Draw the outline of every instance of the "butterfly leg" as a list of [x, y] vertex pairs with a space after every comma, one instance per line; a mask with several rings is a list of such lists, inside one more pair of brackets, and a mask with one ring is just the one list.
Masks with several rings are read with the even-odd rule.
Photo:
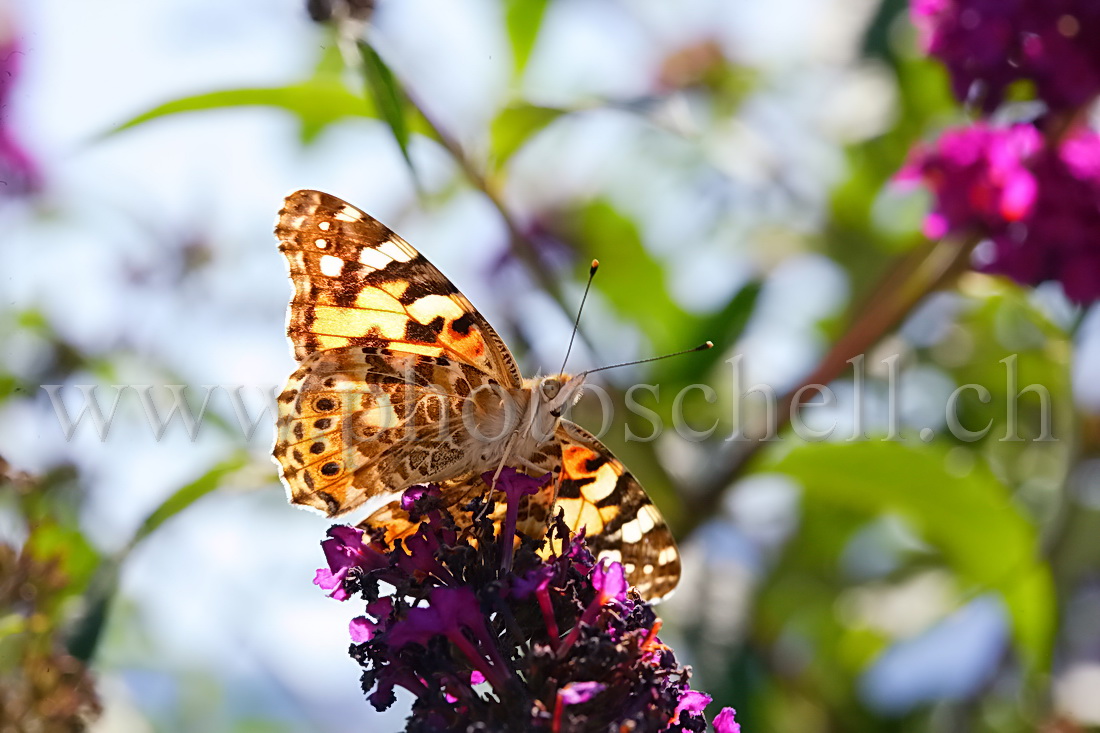
[[510, 455], [512, 446], [519, 434], [517, 430], [510, 436], [505, 445], [501, 460], [500, 461], [493, 476], [490, 488], [495, 490], [496, 483]]
[[520, 433], [516, 430], [506, 441], [501, 460], [498, 465], [489, 484], [488, 493], [483, 504], [483, 507], [476, 519], [482, 519], [487, 513], [489, 505], [489, 499], [495, 490], [497, 481], [510, 455], [512, 446]]

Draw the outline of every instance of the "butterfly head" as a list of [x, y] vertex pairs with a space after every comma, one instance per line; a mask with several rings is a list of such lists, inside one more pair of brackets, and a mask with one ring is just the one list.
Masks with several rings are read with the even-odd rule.
[[583, 374], [572, 376], [565, 374], [544, 377], [540, 380], [537, 391], [539, 400], [544, 410], [548, 412], [555, 418], [560, 418], [565, 409], [579, 398], [587, 375]]

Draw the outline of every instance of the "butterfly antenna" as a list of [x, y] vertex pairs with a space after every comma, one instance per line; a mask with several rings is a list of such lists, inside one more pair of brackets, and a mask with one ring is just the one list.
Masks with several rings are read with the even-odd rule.
[[589, 374], [615, 368], [657, 361], [685, 354], [708, 350], [713, 347], [713, 342], [708, 340], [702, 344], [690, 349], [654, 357], [605, 366], [594, 369], [588, 370], [583, 374]]
[[563, 363], [561, 368], [558, 374], [564, 373], [565, 367], [569, 357], [579, 326], [580, 317], [595, 274], [599, 266], [599, 261], [593, 258], [590, 268], [590, 272], [587, 284], [579, 307]]

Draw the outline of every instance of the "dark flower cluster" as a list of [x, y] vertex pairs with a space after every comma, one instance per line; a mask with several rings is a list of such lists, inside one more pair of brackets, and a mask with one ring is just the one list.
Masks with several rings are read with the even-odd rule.
[[[329, 566], [318, 571], [315, 582], [341, 601], [357, 595], [366, 602], [366, 614], [351, 621], [351, 656], [363, 667], [362, 686], [374, 708], [384, 710], [395, 702], [395, 687], [403, 687], [415, 696], [406, 731], [705, 731], [703, 710], [711, 698], [688, 688], [690, 670], [678, 665], [673, 652], [658, 639], [660, 623], [651, 608], [628, 586], [619, 563], [596, 563], [581, 535], [572, 537], [561, 519], [553, 522], [544, 541], [505, 530], [498, 541], [490, 507], [478, 499], [463, 509], [474, 518], [471, 526], [461, 530], [444, 506], [437, 486], [410, 488], [401, 504], [419, 526], [413, 534], [389, 547], [357, 529], [334, 526], [323, 546]], [[546, 483], [506, 468], [496, 483], [508, 499], [508, 516], [514, 516], [519, 498]], [[715, 729], [727, 733], [740, 730], [729, 708], [715, 718]]]
[[1068, 298], [1084, 304], [1100, 298], [1100, 135], [1082, 128], [1055, 145], [1048, 145], [1035, 127], [1026, 123], [1000, 128], [980, 123], [947, 132], [933, 145], [916, 149], [899, 178], [922, 181], [934, 192], [935, 206], [925, 222], [925, 234], [936, 239], [947, 235], [977, 236], [989, 241], [978, 253], [981, 270], [1006, 275], [1027, 286], [1050, 280], [1060, 281]]
[[1015, 82], [1026, 81], [1034, 85], [1036, 95], [1053, 110], [1075, 110], [1100, 94], [1100, 4], [1093, 0], [913, 0], [911, 8], [925, 51], [945, 64], [950, 71], [955, 94], [961, 100], [972, 102], [988, 113], [1003, 101], [1006, 89]]

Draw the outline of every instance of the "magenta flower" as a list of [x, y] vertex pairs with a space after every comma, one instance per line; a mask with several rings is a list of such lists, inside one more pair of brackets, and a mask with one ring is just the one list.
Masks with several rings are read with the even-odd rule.
[[722, 709], [713, 721], [713, 726], [716, 733], [741, 733], [740, 725], [735, 720], [735, 712], [733, 708], [727, 707]]
[[[366, 601], [366, 613], [350, 622], [351, 656], [363, 667], [362, 684], [369, 701], [380, 711], [393, 704], [395, 687], [403, 687], [416, 697], [406, 730], [529, 730], [556, 733], [587, 730], [687, 731], [704, 730], [706, 696], [688, 689], [690, 670], [677, 665], [674, 654], [656, 636], [661, 624], [650, 607], [627, 584], [620, 563], [596, 564], [580, 536], [571, 536], [559, 518], [549, 529], [549, 547], [561, 547], [560, 555], [540, 556], [544, 543], [515, 533], [506, 540], [496, 537], [491, 508], [478, 499], [464, 509], [479, 518], [470, 531], [457, 532], [451, 514], [442, 508], [437, 486], [406, 491], [403, 505], [419, 526], [414, 534], [388, 548], [374, 541], [364, 545], [361, 531], [335, 527], [324, 544], [329, 567], [318, 572], [319, 584], [339, 599], [359, 596]], [[546, 483], [506, 468], [496, 486], [514, 502]], [[510, 569], [501, 561], [511, 553], [514, 559]]]
[[977, 266], [983, 271], [1004, 275], [1028, 286], [1051, 280], [1060, 282], [1069, 298], [1083, 304], [1100, 299], [1100, 136], [1089, 130], [1078, 130], [1052, 149], [1032, 125], [1020, 124], [1000, 129], [980, 122], [972, 127], [947, 131], [935, 144], [916, 149], [898, 178], [904, 181], [922, 181], [934, 194], [934, 207], [925, 221], [925, 234], [934, 239], [946, 236], [979, 237], [987, 242], [977, 253]]
[[363, 531], [344, 526], [332, 526], [328, 532], [330, 538], [321, 543], [329, 567], [318, 569], [315, 575], [314, 583], [326, 590], [333, 591], [329, 594], [338, 600], [345, 600], [349, 597], [344, 590], [343, 583], [348, 573], [352, 568], [357, 567], [368, 570], [385, 567], [389, 561], [375, 549], [363, 542]]
[[40, 188], [41, 182], [38, 167], [32, 158], [18, 142], [12, 128], [11, 112], [13, 91], [18, 79], [23, 54], [19, 42], [15, 39], [5, 40], [0, 36], [0, 195], [19, 195], [34, 192]]
[[1018, 81], [1034, 83], [1037, 96], [1053, 109], [1076, 109], [1100, 94], [1100, 4], [1092, 0], [912, 0], [911, 13], [925, 51], [945, 64], [950, 71], [955, 94], [961, 100], [975, 101], [985, 111], [992, 111], [1002, 102], [1008, 86]]
[[902, 181], [924, 181], [936, 195], [936, 204], [925, 222], [925, 235], [935, 239], [967, 232], [998, 230], [1027, 216], [1036, 202], [1037, 182], [1028, 165], [1030, 159], [1042, 146], [1042, 138], [1034, 126], [1021, 124], [1008, 128], [995, 128], [981, 122], [973, 126], [947, 132], [932, 146], [916, 148], [897, 178]]

